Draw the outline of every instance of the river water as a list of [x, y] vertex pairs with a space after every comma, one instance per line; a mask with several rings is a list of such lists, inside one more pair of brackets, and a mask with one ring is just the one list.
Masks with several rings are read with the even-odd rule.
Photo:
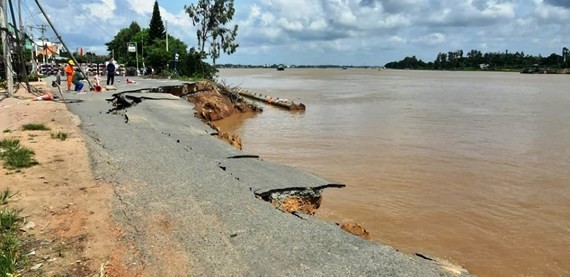
[[242, 138], [245, 153], [259, 154], [262, 158], [300, 168], [348, 185], [345, 189], [326, 191], [318, 216], [334, 222], [356, 221], [368, 230], [374, 239], [408, 253], [418, 252], [447, 259], [481, 276], [570, 276], [570, 75], [527, 75], [512, 73], [472, 72], [382, 71], [370, 69], [287, 69], [281, 72], [270, 69], [225, 69], [220, 72], [220, 80], [249, 90], [306, 104], [306, 112], [292, 112], [267, 106], [259, 115], [235, 117], [218, 123], [224, 129], [237, 132]]

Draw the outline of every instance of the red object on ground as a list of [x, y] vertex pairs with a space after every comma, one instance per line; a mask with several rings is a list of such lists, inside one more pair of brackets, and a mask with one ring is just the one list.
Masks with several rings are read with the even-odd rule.
[[44, 101], [48, 101], [53, 100], [53, 95], [51, 93], [47, 92], [44, 95], [34, 98], [33, 101], [43, 100]]

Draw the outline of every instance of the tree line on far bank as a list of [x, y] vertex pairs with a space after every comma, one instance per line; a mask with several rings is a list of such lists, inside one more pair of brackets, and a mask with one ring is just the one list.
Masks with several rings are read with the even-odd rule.
[[472, 50], [466, 53], [462, 50], [452, 51], [446, 53], [440, 52], [433, 62], [425, 62], [413, 56], [404, 58], [403, 60], [391, 62], [385, 65], [386, 68], [397, 69], [441, 70], [523, 70], [531, 68], [538, 68], [559, 69], [570, 68], [570, 52], [567, 47], [563, 47], [561, 55], [553, 53], [547, 57], [528, 55], [523, 52], [518, 52], [512, 53], [507, 50], [504, 52], [493, 52], [483, 53], [478, 50]]

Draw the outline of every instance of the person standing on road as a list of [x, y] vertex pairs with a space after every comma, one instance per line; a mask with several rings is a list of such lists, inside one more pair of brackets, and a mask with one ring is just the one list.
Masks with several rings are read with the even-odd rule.
[[116, 68], [115, 62], [112, 58], [111, 61], [109, 61], [106, 68], [107, 70], [107, 86], [115, 84], [114, 83], [114, 79]]
[[73, 60], [69, 60], [68, 63], [65, 68], [65, 72], [67, 77], [67, 90], [70, 91], [71, 89], [72, 79], [74, 74], [74, 70], [73, 65], [74, 67], [74, 62]]

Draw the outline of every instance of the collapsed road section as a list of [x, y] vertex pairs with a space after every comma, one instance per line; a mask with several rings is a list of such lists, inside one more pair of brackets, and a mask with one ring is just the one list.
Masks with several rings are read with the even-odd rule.
[[341, 184], [328, 184], [316, 187], [292, 187], [272, 190], [261, 192], [255, 192], [256, 196], [272, 204], [280, 210], [290, 213], [295, 213], [300, 212], [305, 214], [314, 215], [317, 209], [319, 209], [322, 201], [322, 193], [325, 188], [342, 188], [347, 185]]
[[[135, 90], [122, 91], [114, 94], [106, 100], [112, 104], [112, 108], [107, 111], [107, 113], [120, 114], [125, 118], [125, 123], [129, 123], [129, 117], [125, 110], [140, 103], [144, 100], [173, 100], [182, 98], [195, 104], [195, 116], [203, 120], [207, 125], [216, 130], [211, 134], [239, 149], [243, 149], [241, 139], [237, 134], [232, 134], [228, 132], [223, 132], [213, 124], [214, 122], [238, 113], [261, 112], [261, 108], [254, 104], [246, 101], [237, 93], [226, 87], [210, 82], [203, 81], [195, 83], [186, 83], [174, 85], [167, 85], [151, 88], [145, 87]], [[168, 95], [168, 97], [161, 97], [161, 95]]]
[[[193, 104], [181, 99], [169, 101], [149, 101], [145, 99], [128, 109], [129, 121], [127, 126], [120, 117], [104, 114], [109, 108], [105, 94], [94, 94], [84, 97], [85, 102], [69, 104], [69, 109], [80, 117], [85, 140], [90, 150], [95, 177], [114, 186], [113, 217], [120, 229], [124, 240], [131, 242], [133, 253], [124, 253], [120, 262], [127, 266], [142, 265], [144, 274], [150, 276], [250, 276], [277, 276], [467, 276], [466, 271], [450, 271], [435, 260], [402, 253], [388, 246], [366, 240], [343, 231], [335, 224], [322, 221], [309, 215], [295, 216], [277, 209], [267, 202], [259, 199], [277, 199], [290, 195], [316, 195], [322, 186], [335, 183], [297, 169], [261, 160], [252, 153], [245, 153], [211, 136], [213, 129], [194, 116]], [[118, 86], [118, 92], [126, 91], [129, 86]], [[165, 84], [156, 82], [147, 86], [157, 87]], [[156, 97], [151, 93], [144, 97]]]

